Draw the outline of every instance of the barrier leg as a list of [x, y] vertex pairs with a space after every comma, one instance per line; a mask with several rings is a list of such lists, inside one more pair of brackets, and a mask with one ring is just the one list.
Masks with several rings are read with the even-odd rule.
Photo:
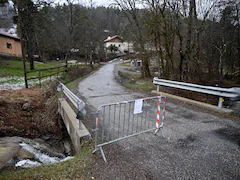
[[164, 139], [165, 137], [163, 130], [163, 127], [161, 127], [160, 130], [163, 137]]
[[96, 119], [96, 123], [95, 136], [95, 151], [97, 151], [98, 147], [97, 149], [98, 141], [98, 113]]
[[160, 130], [158, 129], [160, 128], [157, 128], [154, 133], [155, 136], [158, 132]]
[[103, 150], [101, 146], [100, 149], [104, 162], [105, 161], [107, 164], [107, 161]]
[[92, 153], [94, 154], [98, 149], [99, 151], [98, 144], [98, 113], [96, 113], [96, 119], [95, 117], [96, 123], [96, 128], [94, 129], [95, 133], [95, 149]]

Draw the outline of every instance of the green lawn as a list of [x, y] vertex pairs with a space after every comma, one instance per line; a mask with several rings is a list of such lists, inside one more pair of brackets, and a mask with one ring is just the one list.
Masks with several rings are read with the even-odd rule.
[[134, 90], [138, 91], [147, 92], [151, 91], [153, 88], [153, 84], [151, 80], [145, 81], [147, 80], [133, 83], [129, 82], [125, 82], [124, 84], [126, 87], [131, 89]]
[[147, 92], [151, 91], [154, 87], [154, 86], [152, 82], [152, 78], [148, 79], [142, 79], [140, 75], [132, 74], [130, 71], [129, 73], [127, 72], [118, 71], [118, 75], [121, 77], [121, 81], [122, 85], [130, 89], [143, 92]]
[[[15, 76], [22, 77], [24, 76], [23, 69], [23, 65], [22, 61], [18, 60], [0, 60], [0, 76], [3, 77], [11, 77]], [[51, 61], [53, 62], [48, 62], [43, 64], [35, 63], [34, 64], [35, 70], [60, 66], [64, 64], [64, 61]], [[33, 72], [33, 73], [28, 74], [28, 78], [29, 77], [37, 76], [38, 74], [37, 72]], [[50, 69], [49, 71], [47, 71], [41, 72], [41, 76], [42, 75], [50, 74], [51, 73]], [[26, 66], [28, 72], [29, 70], [29, 62], [26, 62]], [[56, 72], [57, 69], [56, 69], [52, 71], [52, 72]]]

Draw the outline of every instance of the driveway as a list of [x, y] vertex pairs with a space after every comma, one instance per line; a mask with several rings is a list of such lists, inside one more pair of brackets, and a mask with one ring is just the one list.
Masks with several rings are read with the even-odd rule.
[[[164, 129], [166, 138], [163, 138], [159, 132], [156, 137], [151, 133], [147, 133], [124, 140], [104, 147], [108, 163], [104, 162], [99, 152], [94, 156], [96, 157], [93, 168], [89, 171], [89, 177], [96, 177], [96, 179], [176, 179], [240, 179], [240, 121], [227, 118], [223, 115], [208, 111], [177, 101], [167, 100], [166, 120]], [[121, 86], [115, 81], [114, 74], [114, 67], [116, 63], [112, 63], [104, 66], [98, 71], [79, 83], [79, 93], [86, 98], [87, 103], [96, 109], [99, 105], [114, 102], [146, 97], [146, 95], [137, 93], [132, 93]]]

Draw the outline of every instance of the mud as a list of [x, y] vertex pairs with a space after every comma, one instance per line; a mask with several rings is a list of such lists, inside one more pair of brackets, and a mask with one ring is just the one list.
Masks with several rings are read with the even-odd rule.
[[220, 137], [225, 139], [238, 145], [239, 147], [240, 145], [240, 129], [232, 127], [227, 127], [229, 128], [221, 128], [214, 131], [219, 135], [220, 135]]
[[[56, 154], [60, 154], [60, 156], [69, 155], [73, 154], [70, 140], [66, 129], [61, 118], [57, 113], [57, 104], [54, 97], [55, 90], [50, 87], [41, 89], [36, 87], [35, 88], [16, 90], [0, 90], [0, 141], [4, 140], [5, 138], [9, 138], [9, 143], [11, 143], [11, 137], [18, 137], [19, 141], [13, 142], [11, 144], [18, 144], [24, 138], [30, 139], [34, 139], [36, 146], [42, 147], [42, 152], [52, 156], [56, 156]], [[2, 143], [0, 147], [4, 148], [6, 143]], [[29, 108], [22, 108], [27, 103]], [[13, 157], [9, 157], [9, 159], [14, 158], [15, 154], [13, 152]], [[10, 166], [14, 166], [14, 162], [12, 162]]]

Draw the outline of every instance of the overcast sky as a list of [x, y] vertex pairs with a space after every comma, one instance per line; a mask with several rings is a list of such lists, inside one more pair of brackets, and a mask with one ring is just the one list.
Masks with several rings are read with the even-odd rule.
[[[114, 2], [114, 0], [92, 0], [94, 6], [106, 6], [106, 7], [110, 5], [110, 4]], [[89, 6], [90, 4], [90, 0], [74, 0], [75, 3], [83, 4]], [[66, 2], [66, 0], [56, 0], [53, 2], [57, 2], [62, 3]]]
[[[114, 2], [114, 0], [92, 0], [94, 6], [106, 6], [106, 7], [110, 5], [110, 4]], [[75, 4], [76, 3], [87, 5], [90, 5], [90, 0], [73, 0]], [[59, 2], [60, 3], [68, 2], [65, 0], [47, 0], [45, 1], [57, 3]], [[12, 6], [13, 5], [12, 0], [9, 0], [9, 2]]]

